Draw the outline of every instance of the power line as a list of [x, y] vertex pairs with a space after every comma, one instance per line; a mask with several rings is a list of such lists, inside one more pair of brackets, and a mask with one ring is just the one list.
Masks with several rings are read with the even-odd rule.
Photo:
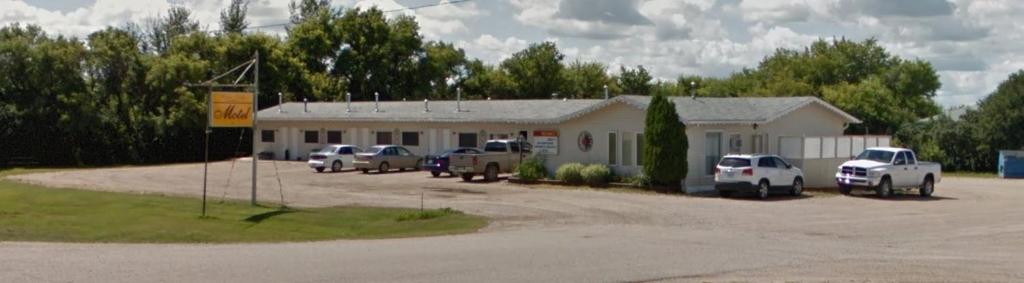
[[[442, 2], [413, 6], [396, 9], [381, 11], [384, 13], [390, 13], [411, 10], [416, 10], [424, 8], [452, 5], [471, 1], [473, 0], [454, 0], [456, 1]], [[293, 24], [289, 22], [287, 23], [281, 23], [256, 26], [247, 27], [246, 29], [259, 29], [277, 27], [282, 27], [287, 26]]]

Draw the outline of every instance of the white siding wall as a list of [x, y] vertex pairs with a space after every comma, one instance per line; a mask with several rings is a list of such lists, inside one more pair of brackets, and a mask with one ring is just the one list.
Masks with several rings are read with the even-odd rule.
[[[609, 132], [616, 132], [618, 149], [616, 152], [618, 164], [622, 164], [622, 137], [626, 134], [634, 136], [632, 143], [634, 152], [636, 147], [635, 137], [636, 133], [642, 133], [644, 128], [645, 112], [632, 106], [621, 104], [616, 104], [564, 123], [559, 126], [550, 128], [559, 130], [559, 150], [558, 155], [548, 157], [546, 164], [552, 174], [558, 165], [571, 162], [607, 164], [609, 148], [608, 137]], [[593, 147], [587, 152], [583, 152], [578, 145], [578, 138], [583, 131], [589, 132], [593, 137]], [[635, 164], [636, 153], [631, 156], [633, 166], [613, 165], [612, 170], [617, 174], [634, 174], [640, 170]]]
[[[645, 112], [625, 104], [615, 104], [610, 106], [557, 125], [494, 123], [447, 123], [431, 122], [393, 123], [371, 122], [261, 122], [260, 127], [264, 129], [276, 129], [278, 134], [273, 144], [258, 143], [258, 151], [274, 151], [276, 158], [282, 158], [286, 149], [290, 151], [293, 161], [298, 151], [304, 159], [310, 149], [321, 147], [326, 141], [326, 134], [322, 132], [321, 143], [306, 145], [301, 130], [339, 129], [343, 131], [343, 141], [364, 148], [371, 146], [376, 142], [376, 131], [384, 130], [396, 133], [393, 139], [395, 143], [401, 143], [401, 132], [414, 131], [420, 134], [420, 145], [407, 147], [416, 154], [423, 155], [458, 146], [458, 133], [477, 133], [480, 144], [492, 135], [506, 134], [513, 139], [520, 131], [527, 131], [531, 142], [533, 130], [559, 130], [559, 154], [546, 157], [546, 165], [551, 173], [561, 164], [572, 162], [607, 164], [609, 157], [608, 133], [616, 132], [618, 149], [615, 153], [618, 165], [611, 166], [617, 174], [631, 175], [639, 172], [640, 167], [636, 165], [636, 134], [644, 131]], [[844, 122], [840, 116], [817, 104], [811, 104], [764, 125], [754, 126], [750, 124], [688, 125], [687, 134], [689, 140], [687, 185], [705, 185], [713, 183], [713, 176], [705, 173], [705, 134], [710, 131], [722, 132], [721, 146], [722, 153], [754, 153], [754, 135], [763, 136], [764, 153], [778, 153], [779, 138], [785, 136], [835, 136], [843, 134]], [[578, 146], [577, 140], [583, 130], [593, 135], [593, 145], [590, 151], [584, 152]], [[622, 165], [623, 135], [628, 135], [633, 139], [629, 142], [634, 153], [624, 156], [630, 158], [629, 166]], [[736, 135], [740, 138], [738, 151], [730, 148], [730, 137]], [[835, 155], [844, 155], [843, 151]]]

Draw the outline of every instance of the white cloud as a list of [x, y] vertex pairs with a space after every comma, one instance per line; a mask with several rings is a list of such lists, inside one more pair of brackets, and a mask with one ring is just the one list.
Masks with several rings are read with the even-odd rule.
[[743, 14], [743, 19], [749, 22], [757, 22], [780, 23], [801, 21], [805, 21], [809, 19], [811, 15], [811, 9], [806, 1], [762, 0], [754, 0], [756, 1], [744, 0], [738, 6], [738, 10]]
[[497, 38], [489, 34], [484, 34], [471, 41], [463, 40], [455, 42], [456, 46], [465, 50], [468, 54], [473, 54], [482, 60], [493, 63], [499, 62], [507, 58], [516, 52], [528, 47], [529, 43], [525, 40], [514, 37], [508, 37], [503, 40]]
[[[595, 39], [608, 39], [621, 38], [633, 34], [638, 26], [647, 24], [646, 22], [637, 20], [633, 14], [638, 14], [633, 6], [616, 6], [620, 9], [625, 8], [634, 9], [630, 11], [593, 11], [589, 10], [584, 12], [566, 11], [562, 9], [576, 9], [592, 6], [582, 5], [562, 5], [562, 1], [534, 0], [511, 0], [511, 4], [520, 11], [514, 18], [524, 25], [543, 28], [553, 35]], [[625, 20], [604, 20], [592, 15], [610, 14], [630, 14]], [[609, 8], [606, 6], [600, 6], [596, 8]], [[578, 0], [561, 0], [565, 1], [580, 1]]]
[[469, 31], [466, 21], [477, 18], [486, 14], [486, 12], [479, 9], [478, 5], [474, 2], [462, 3], [452, 3], [448, 0], [440, 0], [436, 6], [426, 7], [416, 10], [410, 10], [409, 7], [402, 5], [393, 0], [362, 0], [354, 4], [355, 9], [366, 9], [372, 7], [376, 7], [381, 10], [386, 11], [392, 11], [387, 14], [388, 17], [393, 17], [401, 15], [415, 17], [420, 27], [420, 31], [427, 40], [436, 40], [449, 35], [460, 33], [464, 33]]
[[20, 0], [4, 3], [4, 9], [0, 10], [0, 25], [6, 25], [17, 22], [25, 24], [35, 24], [41, 26], [48, 32], [80, 37], [83, 37], [94, 31], [101, 29], [109, 25], [122, 25], [128, 22], [134, 22], [141, 23], [145, 18], [153, 17], [171, 7], [165, 0], [141, 0], [126, 2], [111, 0], [97, 0], [92, 6], [79, 8], [66, 13], [46, 10], [32, 6]]
[[[644, 65], [656, 78], [673, 79], [681, 74], [724, 76], [747, 67], [751, 67], [778, 48], [801, 49], [817, 39], [843, 36], [857, 40], [873, 37], [892, 54], [909, 59], [929, 60], [938, 71], [943, 86], [935, 100], [945, 105], [972, 103], [992, 91], [1008, 75], [1024, 67], [1024, 32], [1019, 20], [1024, 13], [1024, 0], [933, 0], [911, 1], [857, 0], [527, 0], [473, 1], [412, 10], [402, 10], [407, 5], [431, 4], [433, 0], [332, 0], [336, 7], [377, 6], [385, 10], [401, 10], [388, 16], [407, 14], [416, 17], [425, 39], [451, 41], [469, 54], [494, 64], [535, 42], [554, 40], [567, 56], [566, 60], [602, 61], [615, 73], [620, 65]], [[0, 26], [15, 22], [39, 24], [49, 32], [81, 37], [109, 25], [119, 26], [127, 22], [140, 22], [163, 13], [174, 3], [188, 7], [207, 29], [218, 30], [219, 13], [230, 0], [99, 0], [84, 7], [62, 9], [67, 13], [34, 7], [21, 0], [5, 0], [0, 13]], [[289, 17], [288, 0], [251, 0], [248, 17], [253, 26], [287, 23]], [[262, 30], [282, 34], [285, 29], [276, 27]]]
[[698, 38], [712, 39], [725, 37], [729, 34], [723, 27], [721, 21], [713, 14], [709, 12], [710, 6], [703, 3], [691, 3], [669, 0], [654, 0], [645, 2], [639, 8], [640, 12], [654, 23], [654, 31], [660, 39], [675, 39]]
[[[427, 39], [440, 39], [455, 34], [465, 33], [470, 30], [466, 22], [480, 17], [488, 15], [487, 11], [481, 10], [476, 2], [465, 2], [467, 3], [448, 4], [422, 9], [417, 11], [417, 19], [421, 27], [421, 31]], [[448, 0], [443, 0], [438, 3], [448, 3]]]

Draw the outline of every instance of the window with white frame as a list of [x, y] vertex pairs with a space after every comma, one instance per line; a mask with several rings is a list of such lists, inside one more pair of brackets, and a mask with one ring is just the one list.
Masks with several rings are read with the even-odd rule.
[[458, 133], [458, 147], [467, 147], [474, 148], [478, 146], [478, 137], [477, 133]]
[[623, 132], [621, 139], [621, 152], [622, 158], [621, 162], [623, 166], [630, 166], [634, 165], [633, 160], [634, 153], [633, 148], [633, 140], [634, 136], [632, 134], [627, 132]]
[[338, 130], [330, 130], [328, 131], [327, 132], [327, 143], [338, 144], [342, 143], [342, 132]]
[[607, 142], [608, 140], [608, 165], [618, 165], [618, 147], [617, 149], [618, 141], [617, 132], [609, 132]]
[[275, 140], [275, 131], [273, 130], [262, 130], [261, 133], [261, 142], [269, 143], [273, 143]]
[[729, 144], [728, 142], [729, 148], [728, 153], [732, 153], [737, 154], [742, 153], [743, 142], [741, 134], [734, 133], [729, 135]]
[[392, 133], [393, 132], [385, 131], [377, 131], [376, 134], [376, 144], [379, 145], [389, 145], [393, 144]]
[[644, 164], [643, 153], [645, 142], [643, 133], [637, 133], [636, 136], [636, 165], [641, 166]]
[[753, 134], [751, 142], [752, 149], [752, 153], [768, 153], [765, 135], [761, 134]]
[[419, 137], [419, 132], [402, 132], [402, 145], [407, 146], [419, 146], [420, 142], [419, 140], [420, 136]]
[[314, 143], [319, 143], [319, 131], [313, 130], [306, 130], [308, 131], [304, 131], [304, 139], [305, 143], [311, 143], [316, 144]]

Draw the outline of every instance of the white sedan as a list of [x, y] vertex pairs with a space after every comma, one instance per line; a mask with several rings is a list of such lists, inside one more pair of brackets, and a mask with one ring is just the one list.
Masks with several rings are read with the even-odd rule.
[[355, 154], [362, 152], [361, 149], [351, 145], [328, 145], [319, 151], [311, 153], [308, 159], [308, 163], [309, 167], [313, 168], [318, 172], [322, 172], [329, 167], [332, 172], [337, 172], [346, 167], [353, 167], [353, 163]]

